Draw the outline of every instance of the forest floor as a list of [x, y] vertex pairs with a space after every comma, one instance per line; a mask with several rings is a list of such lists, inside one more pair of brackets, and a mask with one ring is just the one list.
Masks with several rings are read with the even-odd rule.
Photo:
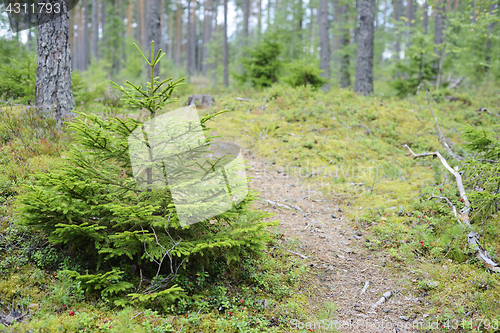
[[[349, 225], [344, 212], [353, 209], [349, 201], [342, 200], [342, 194], [328, 197], [313, 189], [310, 184], [304, 183], [298, 175], [287, 175], [283, 168], [255, 155], [251, 150], [243, 150], [248, 169], [248, 174], [252, 179], [250, 183], [251, 188], [261, 193], [259, 204], [260, 208], [276, 214], [273, 218], [281, 221], [276, 231], [284, 234], [286, 238], [298, 240], [296, 255], [305, 258], [305, 263], [313, 268], [317, 282], [323, 292], [310, 296], [311, 307], [316, 314], [327, 308], [334, 311], [311, 323], [297, 323], [297, 327], [313, 328], [330, 331], [332, 327], [345, 332], [363, 331], [368, 333], [375, 332], [413, 332], [412, 322], [422, 320], [414, 315], [412, 309], [422, 301], [413, 295], [408, 289], [407, 281], [413, 278], [411, 272], [387, 267], [388, 256], [383, 253], [368, 250], [363, 244], [370, 241], [368, 234], [364, 234]], [[387, 292], [391, 292], [391, 296], [388, 301], [374, 308], [370, 308]], [[364, 288], [368, 282], [368, 288]]]

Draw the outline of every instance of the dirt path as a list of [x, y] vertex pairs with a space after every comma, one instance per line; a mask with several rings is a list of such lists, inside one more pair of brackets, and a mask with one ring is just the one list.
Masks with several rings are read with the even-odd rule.
[[[367, 240], [367, 236], [349, 226], [344, 215], [345, 211], [352, 208], [338, 198], [321, 197], [321, 193], [307, 190], [299, 178], [286, 175], [279, 166], [270, 163], [256, 156], [249, 150], [242, 149], [249, 168], [248, 175], [254, 177], [249, 186], [262, 193], [259, 205], [264, 209], [277, 215], [272, 219], [280, 219], [279, 231], [284, 233], [286, 238], [299, 239], [300, 245], [295, 255], [308, 257], [306, 261], [316, 273], [324, 293], [312, 296], [311, 305], [316, 308], [329, 301], [336, 303], [338, 307], [334, 316], [337, 321], [333, 322], [329, 319], [329, 324], [337, 327], [340, 332], [416, 332], [411, 310], [420, 300], [404, 291], [403, 283], [410, 278], [405, 272], [384, 267], [388, 259], [382, 254], [368, 250], [363, 245]], [[389, 290], [392, 294], [388, 301], [373, 309], [369, 308], [375, 303]], [[368, 280], [369, 288], [362, 294], [362, 290]], [[331, 329], [318, 329], [314, 331], [331, 331]], [[287, 205], [290, 209], [279, 205]]]

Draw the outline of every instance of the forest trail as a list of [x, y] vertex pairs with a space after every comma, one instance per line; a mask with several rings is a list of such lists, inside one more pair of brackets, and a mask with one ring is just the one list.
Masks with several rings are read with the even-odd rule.
[[[343, 332], [415, 332], [413, 320], [422, 321], [422, 317], [416, 319], [412, 309], [423, 300], [408, 293], [404, 287], [411, 278], [406, 271], [384, 267], [389, 260], [384, 254], [370, 251], [363, 244], [370, 238], [348, 225], [344, 210], [357, 209], [339, 197], [325, 197], [318, 191], [308, 190], [300, 178], [285, 174], [282, 168], [254, 155], [249, 149], [242, 149], [248, 169], [247, 175], [253, 178], [250, 183], [251, 188], [261, 193], [258, 207], [276, 214], [272, 219], [281, 221], [276, 230], [284, 234], [286, 239], [299, 239], [300, 254], [296, 249], [294, 255], [306, 256], [305, 262], [312, 267], [322, 291], [315, 295], [310, 295], [311, 308], [317, 310], [328, 302], [334, 302], [337, 306], [335, 313], [326, 320], [331, 323], [333, 319], [337, 328]], [[392, 294], [388, 301], [371, 310], [372, 305], [381, 299], [382, 295], [388, 291]], [[363, 294], [362, 290], [368, 280], [369, 286]], [[315, 329], [322, 332], [333, 330]]]

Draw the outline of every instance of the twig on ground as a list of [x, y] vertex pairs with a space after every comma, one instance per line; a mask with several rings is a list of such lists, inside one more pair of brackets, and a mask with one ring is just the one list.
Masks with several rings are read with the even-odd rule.
[[318, 175], [325, 170], [328, 165], [330, 165], [333, 161], [334, 160], [330, 160], [326, 165], [319, 170], [311, 173], [303, 177], [302, 180], [308, 177], [310, 177]]
[[447, 153], [457, 160], [462, 161], [464, 160], [464, 158], [454, 153], [453, 151], [446, 141], [444, 136], [441, 130], [436, 116], [432, 108], [431, 107], [428, 95], [428, 91], [426, 89], [426, 96], [429, 110], [430, 110], [434, 118], [436, 126], [438, 137], [438, 139], [445, 149]]
[[[466, 230], [468, 238], [468, 243], [475, 252], [476, 258], [480, 261], [491, 271], [500, 274], [500, 265], [493, 261], [487, 251], [483, 249], [479, 241], [479, 236], [477, 232], [473, 231], [470, 222], [469, 214], [471, 210], [471, 205], [465, 192], [461, 175], [458, 171], [453, 169], [447, 162], [445, 158], [438, 151], [434, 152], [428, 152], [421, 154], [415, 154], [407, 144], [406, 146], [415, 159], [418, 158], [430, 156], [438, 157], [444, 167], [455, 177], [458, 190], [461, 198], [464, 203], [464, 208], [460, 210], [460, 214], [456, 213], [457, 218], [459, 222]], [[447, 203], [451, 205], [451, 202]], [[456, 207], [454, 212], [456, 212]]]
[[487, 109], [483, 107], [479, 109], [478, 108], [477, 112], [485, 112], [491, 115], [495, 116], [500, 117], [500, 114], [492, 112]]
[[304, 259], [310, 258], [309, 257], [293, 251], [289, 250], [287, 250], [287, 251], [300, 257]]
[[275, 201], [268, 200], [266, 199], [262, 201], [264, 201], [274, 206], [286, 209], [294, 209], [303, 213], [302, 209], [300, 207], [290, 204], [286, 205], [274, 202]]
[[235, 97], [234, 99], [240, 101], [251, 102], [251, 100], [246, 98]]
[[361, 294], [364, 294], [367, 290], [370, 284], [369, 281], [366, 281], [363, 288], [362, 287]]
[[370, 307], [370, 311], [373, 312], [374, 312], [375, 309], [382, 304], [388, 301], [392, 295], [392, 292], [390, 291], [388, 291], [383, 294], [383, 295], [379, 300]]

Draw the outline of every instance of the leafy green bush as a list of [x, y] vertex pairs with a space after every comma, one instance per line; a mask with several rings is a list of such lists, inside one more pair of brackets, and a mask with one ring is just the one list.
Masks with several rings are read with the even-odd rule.
[[24, 104], [28, 104], [32, 101], [34, 101], [35, 95], [36, 71], [36, 59], [26, 54], [20, 60], [10, 59], [10, 63], [0, 63], [0, 77], [2, 78], [0, 81], [0, 97], [4, 99], [9, 99], [17, 101]]
[[247, 56], [242, 61], [244, 69], [244, 73], [241, 75], [235, 75], [240, 82], [244, 82], [250, 80], [253, 86], [258, 87], [268, 87], [278, 81], [279, 74], [282, 67], [282, 62], [279, 58], [282, 46], [278, 41], [278, 37], [275, 35], [270, 33], [265, 35], [262, 41], [253, 49], [246, 48]]
[[321, 77], [321, 71], [318, 66], [314, 62], [310, 62], [306, 60], [298, 60], [286, 65], [286, 69], [290, 74], [284, 78], [284, 82], [288, 84], [293, 87], [306, 86], [312, 86], [314, 89], [322, 87], [328, 80]]
[[[21, 223], [47, 232], [50, 242], [73, 249], [83, 251], [91, 268], [98, 272], [83, 278], [77, 272], [73, 275], [96, 290], [111, 271], [119, 274], [121, 283], [138, 283], [139, 293], [128, 295], [135, 300], [149, 302], [166, 293], [183, 291], [174, 286], [168, 288], [180, 268], [189, 269], [188, 264], [208, 267], [212, 258], [223, 258], [228, 262], [239, 259], [243, 253], [257, 253], [270, 237], [266, 228], [272, 222], [261, 222], [267, 213], [249, 210], [248, 205], [254, 198], [252, 193], [232, 209], [208, 221], [204, 221], [188, 226], [181, 226], [168, 185], [164, 188], [141, 190], [136, 183], [132, 171], [128, 143], [129, 134], [144, 124], [138, 119], [113, 117], [102, 119], [95, 114], [79, 113], [80, 117], [68, 126], [74, 133], [74, 146], [68, 154], [66, 165], [47, 174], [38, 174], [37, 184], [28, 187], [28, 192], [19, 198], [21, 209]], [[171, 94], [183, 79], [174, 82], [171, 78], [160, 82], [153, 78], [153, 69], [163, 55], [158, 54], [151, 63], [151, 81], [146, 89], [128, 82], [127, 88], [118, 87], [124, 94], [124, 101], [129, 106], [148, 109], [153, 117], [166, 105], [172, 102]], [[207, 122], [221, 113], [207, 115], [200, 119], [209, 141], [213, 139], [208, 132]], [[151, 283], [143, 283], [142, 277], [148, 277]], [[122, 298], [118, 304], [126, 305]], [[140, 283], [136, 277], [140, 274]]]

